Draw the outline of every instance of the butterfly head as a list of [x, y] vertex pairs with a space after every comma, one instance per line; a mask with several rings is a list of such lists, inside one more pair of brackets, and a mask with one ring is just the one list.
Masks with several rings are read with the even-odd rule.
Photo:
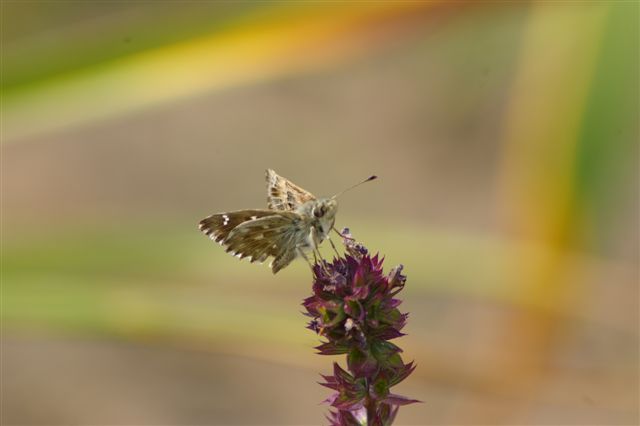
[[311, 215], [315, 221], [317, 229], [321, 232], [321, 239], [324, 239], [334, 225], [337, 209], [337, 201], [334, 199], [328, 199], [318, 199], [314, 204], [311, 210]]
[[316, 219], [321, 220], [326, 219], [333, 220], [337, 212], [337, 201], [332, 198], [328, 199], [321, 199], [316, 202], [312, 210], [312, 214]]

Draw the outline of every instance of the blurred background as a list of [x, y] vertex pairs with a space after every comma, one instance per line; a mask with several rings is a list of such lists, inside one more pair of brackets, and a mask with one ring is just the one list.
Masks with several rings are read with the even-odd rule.
[[267, 267], [237, 261], [197, 231], [198, 220], [214, 212], [266, 207], [264, 169], [271, 168], [317, 195], [331, 195], [373, 173], [382, 178], [343, 196], [336, 226], [348, 226], [361, 242], [385, 255], [387, 269], [403, 262], [408, 278], [402, 309], [411, 313], [406, 336], [396, 342], [419, 367], [396, 391], [425, 402], [400, 409], [398, 425], [634, 425], [639, 423], [638, 221], [639, 7], [635, 2], [168, 2], [6, 2], [2, 8], [2, 423], [9, 425], [52, 425], [321, 424], [328, 407], [319, 404], [330, 392], [316, 383], [341, 358], [313, 354], [318, 337], [306, 329], [300, 301], [311, 293], [309, 270], [300, 260], [274, 277]]

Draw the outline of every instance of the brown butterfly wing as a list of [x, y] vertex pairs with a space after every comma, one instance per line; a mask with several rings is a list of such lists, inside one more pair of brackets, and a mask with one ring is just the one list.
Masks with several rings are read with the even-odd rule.
[[277, 212], [266, 210], [245, 210], [241, 211], [213, 215], [201, 221], [200, 229], [212, 239], [225, 247], [226, 251], [241, 259], [246, 257], [253, 261], [263, 262], [270, 257], [275, 258], [270, 265], [274, 274], [294, 260], [297, 254], [297, 249], [303, 242], [305, 237], [303, 220], [298, 214], [291, 212]]
[[267, 195], [268, 208], [272, 210], [285, 211], [295, 211], [301, 205], [308, 201], [317, 199], [314, 195], [291, 182], [287, 179], [278, 175], [273, 169], [267, 169], [266, 176], [268, 196]]
[[263, 261], [270, 257], [274, 258], [270, 265], [274, 274], [294, 260], [297, 255], [297, 249], [304, 241], [306, 237], [304, 221], [298, 214], [291, 212], [279, 212], [274, 215], [251, 221], [242, 224], [233, 229], [224, 243], [227, 247], [227, 251], [231, 252], [241, 258], [248, 257], [253, 261]]
[[199, 229], [214, 241], [222, 244], [229, 234], [234, 228], [242, 223], [267, 216], [273, 215], [274, 211], [259, 209], [253, 210], [245, 210], [216, 214], [214, 214], [200, 221], [199, 225]]

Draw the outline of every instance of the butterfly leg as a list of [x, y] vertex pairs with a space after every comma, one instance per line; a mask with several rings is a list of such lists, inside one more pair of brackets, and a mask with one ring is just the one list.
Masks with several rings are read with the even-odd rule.
[[329, 270], [327, 267], [328, 262], [323, 258], [317, 246], [315, 246], [314, 249], [318, 256], [320, 260], [319, 264], [321, 265], [324, 271], [327, 275], [331, 275]]
[[328, 239], [333, 249], [336, 254], [336, 255], [339, 259], [340, 255], [339, 252], [338, 252], [336, 247], [334, 243], [333, 242], [329, 236]]
[[[299, 254], [303, 257], [308, 264], [311, 269], [312, 273], [314, 273], [314, 267], [310, 260], [304, 251], [299, 247], [297, 247], [297, 250]], [[314, 258], [315, 256], [315, 251], [314, 253]]]
[[317, 246], [315, 246], [314, 249], [314, 259], [317, 254], [318, 259], [322, 262], [320, 263], [324, 263], [326, 262], [322, 255], [321, 254]]
[[[314, 259], [315, 264], [320, 264], [323, 269], [325, 273], [329, 274], [328, 267], [327, 269], [326, 262], [319, 251], [317, 246], [315, 246], [313, 251]], [[320, 262], [317, 260], [320, 259]]]
[[[320, 241], [317, 236], [317, 232], [315, 228], [312, 227], [311, 232], [311, 238], [313, 243], [312, 246], [313, 246], [314, 258], [316, 257], [316, 253], [320, 260], [320, 264], [321, 264], [325, 272], [328, 273], [328, 270], [326, 266], [327, 263], [320, 252], [318, 246], [319, 248]], [[316, 263], [318, 263], [317, 258], [316, 259]]]

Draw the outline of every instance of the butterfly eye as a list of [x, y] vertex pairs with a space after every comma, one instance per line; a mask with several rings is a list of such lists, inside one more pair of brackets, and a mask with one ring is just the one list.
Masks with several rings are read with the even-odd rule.
[[317, 218], [318, 218], [322, 217], [325, 213], [325, 210], [323, 205], [322, 207], [318, 207], [313, 210], [313, 215]]

